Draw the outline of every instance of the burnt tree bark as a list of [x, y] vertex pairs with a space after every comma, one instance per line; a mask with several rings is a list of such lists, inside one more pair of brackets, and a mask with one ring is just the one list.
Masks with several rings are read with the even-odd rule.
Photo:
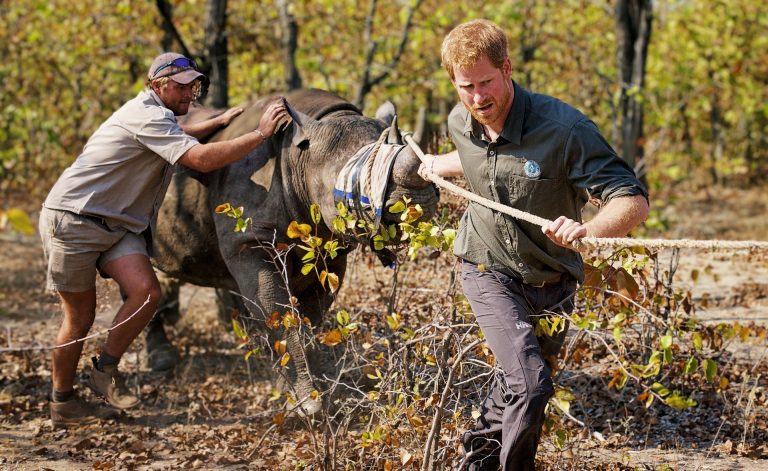
[[211, 82], [205, 100], [206, 105], [216, 108], [228, 108], [228, 43], [226, 34], [227, 0], [208, 0], [206, 7], [206, 13], [204, 27], [205, 37], [204, 41], [206, 74]]
[[298, 25], [294, 15], [292, 14], [290, 6], [290, 0], [277, 0], [277, 6], [280, 20], [281, 32], [281, 45], [282, 49], [281, 53], [284, 71], [284, 79], [287, 90], [292, 90], [302, 88], [302, 81], [300, 73], [297, 67], [295, 58], [298, 45]]
[[615, 14], [617, 30], [619, 78], [621, 89], [619, 108], [619, 125], [622, 156], [633, 168], [644, 158], [643, 139], [643, 105], [642, 96], [648, 48], [651, 35], [653, 13], [652, 0], [619, 0], [616, 5]]

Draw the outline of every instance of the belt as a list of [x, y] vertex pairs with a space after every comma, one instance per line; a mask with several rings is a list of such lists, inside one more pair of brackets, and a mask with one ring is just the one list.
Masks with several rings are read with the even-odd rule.
[[520, 280], [523, 283], [533, 287], [540, 288], [551, 285], [558, 284], [564, 280], [565, 278], [565, 274], [561, 273], [555, 278], [551, 280], [544, 281], [540, 283], [532, 284], [534, 283], [525, 283], [524, 281]]

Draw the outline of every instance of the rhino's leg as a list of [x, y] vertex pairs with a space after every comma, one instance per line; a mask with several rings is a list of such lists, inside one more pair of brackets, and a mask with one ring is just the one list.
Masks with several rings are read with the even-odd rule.
[[[274, 265], [267, 261], [261, 253], [262, 249], [254, 249], [247, 257], [242, 253], [225, 255], [230, 271], [237, 282], [241, 294], [249, 315], [241, 318], [252, 320], [246, 325], [251, 331], [254, 323], [263, 330], [267, 319], [271, 317], [273, 312], [277, 312], [281, 317], [290, 310], [289, 293], [285, 282]], [[268, 347], [273, 348], [278, 341], [284, 341], [286, 350], [291, 360], [284, 366], [277, 366], [283, 385], [288, 387], [304, 413], [313, 414], [321, 410], [323, 398], [312, 392], [322, 390], [315, 384], [308, 358], [308, 349], [313, 340], [311, 327], [299, 324], [286, 327], [282, 322], [273, 328], [268, 328]], [[275, 364], [279, 358], [282, 354], [276, 354]]]
[[176, 323], [180, 317], [179, 306], [179, 299], [180, 281], [158, 271], [157, 275], [161, 288], [161, 296], [156, 313], [145, 329], [146, 335], [146, 351], [149, 367], [154, 371], [167, 371], [173, 369], [178, 363], [180, 359], [178, 351], [171, 343], [167, 337], [164, 326]]
[[231, 329], [231, 320], [242, 315], [246, 315], [248, 311], [241, 296], [227, 289], [221, 288], [217, 288], [215, 289], [218, 314], [219, 320], [229, 329]]

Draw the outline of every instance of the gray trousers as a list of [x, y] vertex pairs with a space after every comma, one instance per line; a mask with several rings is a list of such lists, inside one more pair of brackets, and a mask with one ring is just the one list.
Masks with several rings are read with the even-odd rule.
[[551, 369], [544, 357], [558, 355], [568, 328], [550, 337], [537, 338], [534, 333], [534, 327], [539, 318], [554, 313], [570, 313], [573, 309], [573, 297], [577, 282], [571, 277], [565, 276], [563, 280], [540, 287], [528, 285], [516, 279], [492, 270], [479, 271], [475, 265], [465, 261], [462, 265], [462, 286], [477, 321], [485, 336], [487, 342], [503, 372], [497, 378], [482, 405], [481, 414], [474, 428], [463, 435], [462, 442], [467, 453], [473, 453], [468, 470], [496, 470], [501, 464], [503, 471], [526, 471], [535, 469], [535, 458], [546, 404], [555, 392], [550, 375]]

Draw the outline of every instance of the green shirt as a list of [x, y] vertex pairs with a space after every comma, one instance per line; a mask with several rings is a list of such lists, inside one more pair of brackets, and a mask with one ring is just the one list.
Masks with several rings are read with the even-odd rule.
[[[606, 202], [615, 197], [638, 195], [647, 196], [647, 192], [630, 167], [615, 152], [602, 136], [594, 123], [574, 108], [554, 98], [530, 92], [514, 84], [514, 103], [498, 140], [489, 143], [481, 128], [461, 103], [454, 108], [448, 118], [449, 133], [458, 151], [466, 178], [472, 191], [487, 199], [551, 220], [562, 215], [581, 222], [581, 212], [590, 196]], [[461, 221], [454, 247], [455, 254], [467, 261], [516, 277], [529, 284], [537, 284], [556, 279], [565, 273], [582, 282], [584, 277], [583, 263], [578, 253], [555, 244], [535, 225], [498, 212], [471, 201]]]

